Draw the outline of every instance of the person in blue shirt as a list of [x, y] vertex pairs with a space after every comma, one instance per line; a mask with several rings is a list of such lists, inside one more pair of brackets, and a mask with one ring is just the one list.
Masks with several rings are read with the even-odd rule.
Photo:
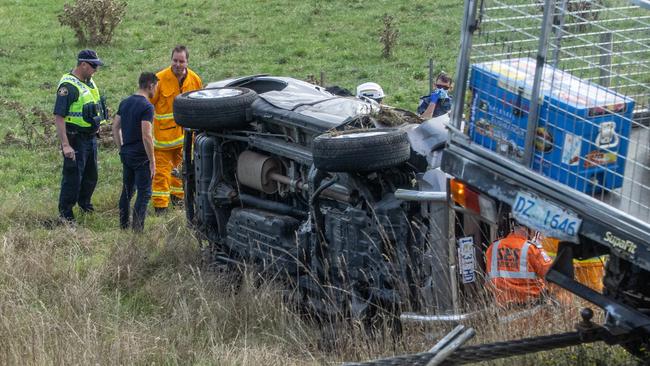
[[421, 97], [419, 105], [417, 109], [417, 114], [424, 119], [428, 119], [440, 116], [451, 111], [452, 100], [449, 94], [452, 87], [452, 80], [448, 75], [442, 72], [437, 76], [432, 94]]
[[147, 98], [152, 98], [157, 87], [158, 79], [154, 73], [144, 72], [140, 75], [138, 83], [139, 88], [136, 93], [122, 100], [113, 121], [112, 129], [114, 141], [120, 148], [120, 156], [123, 167], [123, 186], [119, 203], [120, 225], [121, 229], [128, 229], [130, 222], [130, 202], [135, 189], [137, 189], [137, 196], [134, 206], [131, 226], [134, 231], [139, 232], [143, 230], [147, 207], [152, 195], [152, 181], [155, 171], [155, 163], [152, 130], [152, 123], [154, 115], [154, 108]]

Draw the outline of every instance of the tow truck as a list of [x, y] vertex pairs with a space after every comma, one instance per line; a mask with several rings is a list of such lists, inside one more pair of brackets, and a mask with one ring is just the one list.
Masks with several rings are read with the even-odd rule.
[[[447, 146], [442, 154], [441, 169], [449, 175], [449, 203], [453, 218], [449, 233], [451, 254], [463, 247], [462, 236], [479, 245], [491, 242], [501, 231], [499, 223], [510, 217], [548, 237], [559, 240], [559, 250], [546, 279], [602, 309], [605, 315], [602, 325], [593, 323], [594, 310], [583, 308], [574, 332], [463, 347], [474, 334], [474, 330], [458, 326], [429, 351], [369, 362], [363, 364], [426, 365], [470, 363], [598, 341], [620, 345], [647, 363], [650, 338], [650, 212], [650, 136], [648, 107], [650, 98], [650, 4], [647, 0], [583, 1], [465, 0], [459, 57], [456, 72], [457, 80]], [[602, 293], [582, 284], [575, 277], [573, 260], [581, 260], [607, 256]], [[445, 317], [461, 324], [466, 317], [458, 298], [466, 288], [462, 283], [462, 256], [449, 255], [456, 283], [452, 285], [455, 315]], [[411, 320], [442, 320], [445, 316], [408, 314]]]

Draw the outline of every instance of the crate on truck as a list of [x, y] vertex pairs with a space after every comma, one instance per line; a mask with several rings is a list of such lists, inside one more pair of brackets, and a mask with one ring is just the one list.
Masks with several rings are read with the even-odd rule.
[[[629, 141], [634, 100], [607, 88], [580, 78], [546, 64], [543, 69], [540, 91], [540, 110], [536, 128], [532, 169], [579, 191], [589, 193], [603, 189], [610, 190], [622, 187]], [[525, 57], [479, 63], [472, 65], [469, 86], [471, 90], [471, 105], [469, 135], [474, 142], [520, 163], [523, 159], [536, 63], [534, 59]]]

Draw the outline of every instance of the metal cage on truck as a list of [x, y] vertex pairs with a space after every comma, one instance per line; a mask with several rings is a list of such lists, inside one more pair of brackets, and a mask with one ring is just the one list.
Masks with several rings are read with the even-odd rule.
[[[450, 126], [449, 144], [443, 155], [442, 169], [463, 184], [507, 207], [505, 212], [526, 225], [560, 241], [560, 250], [547, 279], [604, 309], [606, 313], [604, 328], [610, 334], [629, 334], [631, 341], [620, 341], [637, 355], [650, 336], [650, 318], [644, 309], [650, 308], [650, 290], [644, 287], [650, 277], [650, 9], [648, 1], [604, 0], [466, 0], [459, 59], [456, 72], [457, 85]], [[574, 280], [572, 261], [608, 254], [604, 293], [592, 290]]]

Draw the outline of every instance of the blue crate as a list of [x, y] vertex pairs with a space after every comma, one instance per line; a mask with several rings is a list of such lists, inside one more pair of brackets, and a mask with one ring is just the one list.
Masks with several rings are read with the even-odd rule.
[[[629, 140], [634, 100], [603, 87], [576, 77], [570, 74], [547, 65], [544, 69], [540, 94], [540, 112], [536, 130], [535, 148], [532, 169], [582, 192], [590, 193], [622, 187]], [[469, 130], [472, 141], [516, 161], [522, 161], [528, 120], [529, 107], [535, 69], [535, 60], [530, 58], [520, 58], [475, 64], [471, 67], [470, 88], [472, 95]]]

